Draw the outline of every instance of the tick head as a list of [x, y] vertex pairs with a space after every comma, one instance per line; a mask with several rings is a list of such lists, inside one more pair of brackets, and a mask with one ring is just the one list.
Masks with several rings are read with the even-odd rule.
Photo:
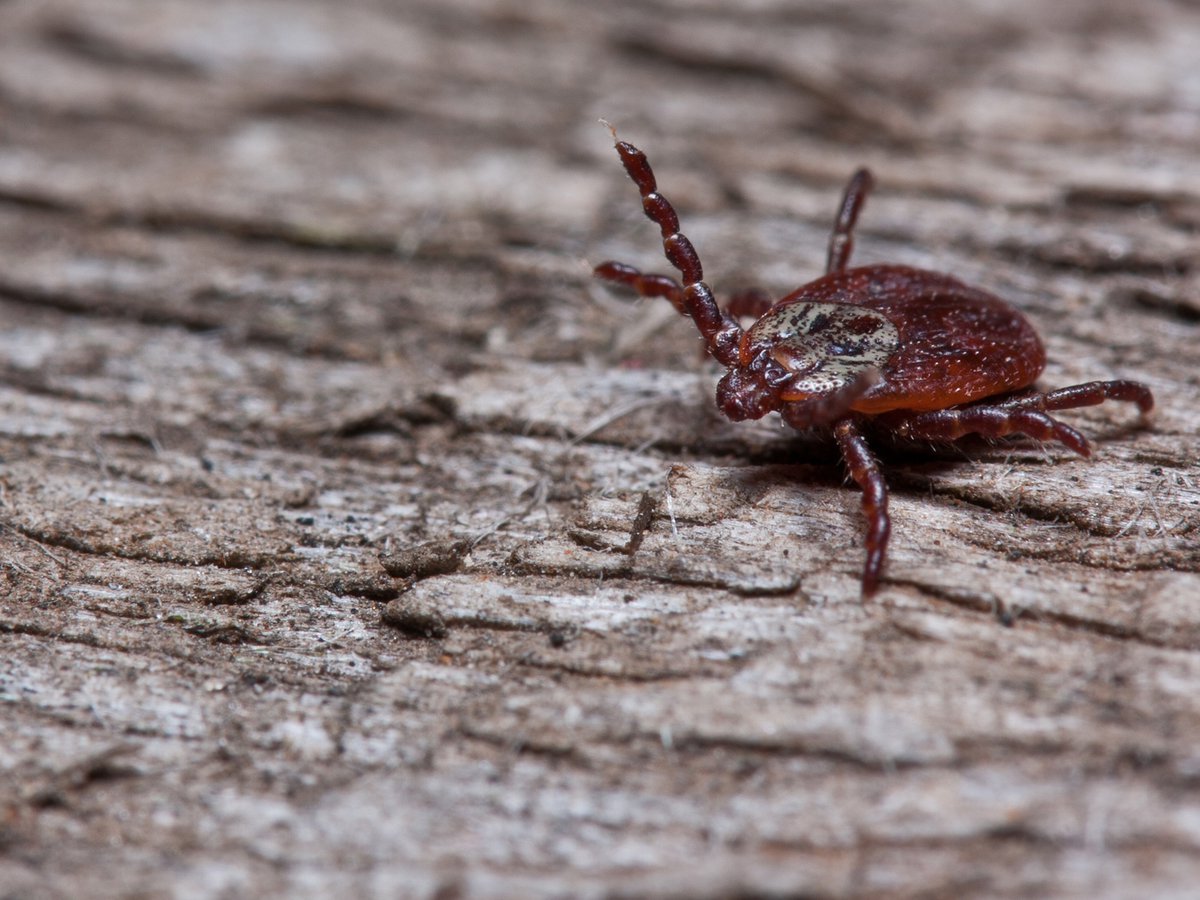
[[736, 368], [727, 372], [717, 385], [717, 404], [724, 415], [732, 421], [738, 421], [760, 418], [771, 410], [770, 397], [762, 380], [744, 369]]
[[719, 382], [717, 388], [717, 405], [732, 422], [760, 418], [780, 407], [781, 393], [791, 378], [790, 374], [770, 356], [765, 346], [746, 363], [731, 368]]

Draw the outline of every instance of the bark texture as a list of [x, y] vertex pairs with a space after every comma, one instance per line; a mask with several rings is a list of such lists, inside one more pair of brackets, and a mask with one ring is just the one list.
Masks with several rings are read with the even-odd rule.
[[[417, 0], [1, 0], [0, 40], [0, 893], [7, 897], [466, 896], [1187, 896], [1200, 881], [1200, 406], [1200, 9], [1195, 2], [1088, 0], [985, 2]], [[895, 523], [889, 566], [877, 601], [859, 601], [863, 522], [828, 442], [719, 419], [693, 330], [664, 303], [631, 303], [591, 283], [588, 264], [608, 258], [666, 268], [598, 116], [648, 152], [719, 292], [759, 284], [780, 295], [819, 272], [839, 190], [855, 165], [871, 165], [880, 184], [861, 218], [856, 260], [936, 267], [1008, 298], [1033, 318], [1048, 343], [1047, 387], [1118, 376], [1148, 381], [1160, 404], [1148, 430], [1120, 403], [1064, 415], [1095, 442], [1091, 461], [1022, 441], [884, 456]]]

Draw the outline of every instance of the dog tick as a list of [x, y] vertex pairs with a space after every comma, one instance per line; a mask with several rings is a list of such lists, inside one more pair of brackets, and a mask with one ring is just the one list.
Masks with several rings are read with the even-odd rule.
[[[831, 429], [850, 475], [862, 490], [867, 529], [862, 594], [869, 597], [877, 590], [890, 534], [887, 485], [863, 435], [870, 429], [907, 441], [950, 442], [971, 433], [992, 439], [1021, 434], [1040, 441], [1057, 441], [1083, 457], [1091, 453], [1083, 434], [1047, 413], [1115, 400], [1135, 403], [1143, 416], [1154, 407], [1148, 386], [1127, 380], [1094, 381], [1040, 393], [1033, 386], [1046, 364], [1043, 343], [1027, 319], [1007, 302], [945, 274], [898, 265], [848, 266], [855, 224], [874, 180], [866, 169], [857, 170], [846, 188], [830, 240], [825, 275], [773, 302], [763, 291], [749, 290], [731, 297], [723, 312], [704, 279], [700, 259], [690, 240], [680, 232], [678, 215], [659, 190], [647, 157], [610, 127], [620, 160], [640, 191], [644, 213], [660, 228], [664, 254], [682, 278], [644, 272], [612, 260], [594, 268], [596, 277], [628, 287], [643, 297], [663, 297], [697, 326], [709, 354], [727, 369], [716, 388], [716, 404], [731, 421], [757, 419], [776, 411], [794, 429]], [[743, 316], [757, 319], [747, 330], [738, 323]]]

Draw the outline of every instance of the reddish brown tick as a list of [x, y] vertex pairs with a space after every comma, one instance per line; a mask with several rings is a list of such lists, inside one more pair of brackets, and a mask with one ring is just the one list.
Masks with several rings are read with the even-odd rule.
[[[644, 153], [612, 131], [619, 158], [640, 191], [644, 213], [660, 228], [666, 259], [681, 273], [681, 280], [610, 261], [595, 267], [595, 276], [631, 288], [643, 297], [663, 297], [695, 323], [711, 356], [728, 369], [715, 390], [718, 408], [731, 420], [756, 419], [776, 410], [791, 428], [830, 428], [853, 479], [863, 491], [863, 510], [868, 523], [862, 593], [869, 597], [878, 587], [890, 532], [887, 484], [864, 438], [865, 425], [905, 441], [951, 441], [972, 433], [991, 439], [1020, 434], [1039, 440], [1055, 440], [1084, 457], [1091, 452], [1081, 432], [1051, 417], [1047, 412], [1095, 405], [1110, 399], [1136, 403], [1143, 415], [1153, 409], [1153, 396], [1146, 385], [1127, 380], [1095, 381], [1041, 393], [1032, 386], [1046, 364], [1043, 344], [1028, 320], [1010, 304], [945, 274], [897, 265], [876, 265], [848, 268], [855, 224], [874, 179], [865, 168], [855, 172], [845, 191], [829, 243], [826, 274], [774, 302], [757, 289], [732, 296], [723, 313], [704, 279], [697, 251], [679, 229], [678, 215], [660, 191]], [[737, 322], [743, 316], [757, 319], [747, 330]]]

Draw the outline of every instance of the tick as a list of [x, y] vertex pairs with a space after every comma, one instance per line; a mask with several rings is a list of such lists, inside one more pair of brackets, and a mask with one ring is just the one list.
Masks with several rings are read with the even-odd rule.
[[[697, 326], [708, 353], [727, 370], [716, 387], [716, 404], [733, 421], [757, 419], [775, 411], [794, 429], [830, 429], [851, 476], [861, 489], [867, 528], [862, 593], [866, 598], [878, 589], [890, 534], [887, 485], [864, 435], [875, 432], [905, 441], [949, 442], [974, 433], [990, 440], [1020, 434], [1039, 441], [1057, 441], [1083, 457], [1091, 454], [1083, 434], [1048, 413], [1116, 400], [1135, 403], [1144, 416], [1154, 407], [1148, 386], [1129, 380], [1093, 381], [1041, 393], [1033, 385], [1045, 366], [1045, 347], [1029, 321], [1009, 303], [946, 274], [899, 265], [849, 266], [855, 225], [874, 180], [866, 168], [855, 172], [844, 191], [829, 244], [825, 275], [774, 301], [758, 289], [738, 293], [721, 309], [704, 278], [700, 259], [690, 240], [681, 233], [677, 213], [658, 187], [646, 155], [610, 128], [622, 164], [640, 191], [644, 213], [660, 228], [665, 256], [681, 277], [644, 273], [626, 264], [608, 260], [594, 269], [594, 276], [632, 289], [642, 297], [663, 297]], [[738, 322], [746, 317], [756, 319], [747, 329]]]

